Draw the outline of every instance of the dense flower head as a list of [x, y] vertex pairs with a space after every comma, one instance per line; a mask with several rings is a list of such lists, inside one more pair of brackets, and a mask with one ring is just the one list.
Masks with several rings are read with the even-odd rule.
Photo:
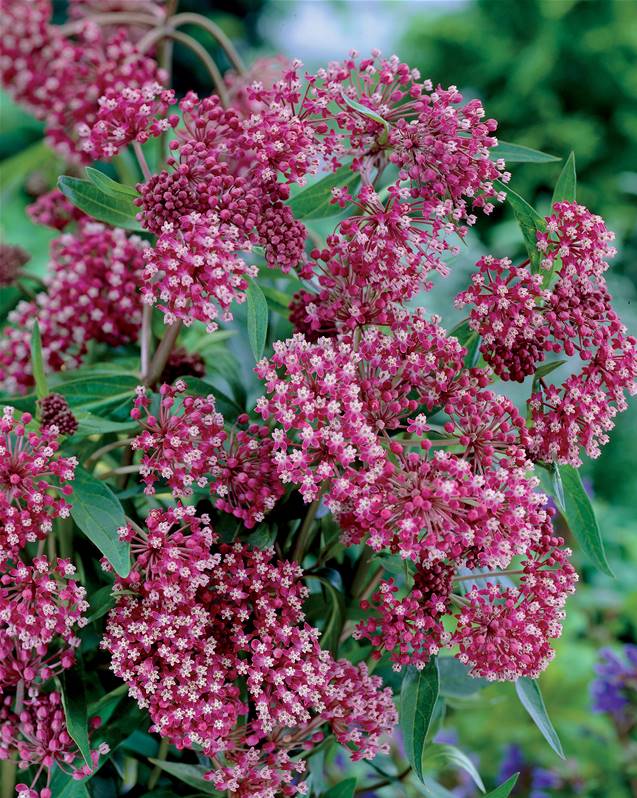
[[486, 361], [502, 379], [521, 381], [527, 376], [534, 373], [538, 365], [544, 359], [545, 341], [549, 333], [538, 302], [548, 294], [542, 288], [542, 274], [533, 275], [526, 267], [514, 267], [509, 259], [498, 259], [486, 255], [475, 264], [479, 270], [473, 274], [471, 287], [457, 296], [456, 303], [460, 308], [470, 304], [470, 326], [481, 335], [481, 351]]
[[46, 279], [47, 290], [39, 294], [36, 302], [21, 302], [8, 317], [13, 326], [6, 327], [0, 347], [0, 384], [5, 390], [24, 392], [34, 383], [31, 369], [30, 338], [34, 321], [38, 320], [42, 341], [42, 350], [45, 367], [53, 371], [80, 366], [89, 342], [94, 341], [116, 346], [135, 341], [141, 324], [141, 300], [137, 290], [143, 267], [144, 242], [137, 236], [129, 236], [122, 230], [87, 220], [80, 223], [77, 233], [65, 233], [52, 243], [50, 271]]
[[12, 284], [18, 276], [20, 270], [30, 259], [30, 255], [21, 247], [0, 243], [0, 286], [8, 286]]
[[151, 138], [159, 136], [178, 125], [179, 117], [174, 114], [166, 117], [167, 109], [176, 102], [173, 90], [163, 88], [158, 82], [151, 82], [136, 88], [126, 87], [122, 89], [109, 88], [107, 92], [97, 100], [99, 109], [91, 126], [84, 124], [78, 126], [78, 132], [82, 140], [81, 148], [95, 160], [110, 159], [132, 142], [143, 144]]
[[126, 29], [104, 30], [88, 20], [80, 27], [74, 38], [66, 38], [57, 26], [49, 24], [52, 9], [49, 0], [37, 0], [29, 3], [7, 3], [4, 10], [7, 24], [0, 54], [0, 70], [2, 81], [17, 101], [26, 104], [32, 112], [45, 121], [47, 140], [58, 152], [72, 160], [85, 161], [89, 159], [82, 146], [82, 138], [78, 133], [95, 122], [100, 109], [99, 100], [102, 96], [142, 87], [162, 79], [164, 75], [153, 60], [137, 51]]
[[38, 197], [35, 202], [27, 207], [28, 216], [36, 223], [62, 231], [72, 222], [82, 219], [86, 219], [86, 215], [72, 204], [57, 187]]
[[488, 581], [486, 587], [473, 586], [465, 597], [469, 603], [461, 608], [452, 641], [459, 646], [458, 658], [470, 667], [473, 674], [492, 680], [514, 680], [521, 677], [537, 678], [555, 655], [549, 641], [560, 636], [566, 598], [574, 591], [578, 576], [569, 561], [571, 551], [562, 547], [563, 539], [553, 537], [549, 524], [541, 539], [531, 547], [521, 565], [522, 573], [519, 587], [507, 587]]
[[216, 411], [214, 396], [198, 397], [185, 396], [186, 384], [178, 379], [174, 386], [164, 385], [160, 388], [161, 398], [158, 418], [149, 412], [151, 398], [143, 387], [139, 389], [132, 416], [140, 420], [144, 431], [133, 440], [132, 448], [143, 452], [141, 474], [148, 494], [154, 492], [154, 485], [159, 478], [165, 479], [176, 497], [191, 495], [194, 486], [204, 489], [210, 486], [211, 493], [217, 495], [216, 507], [241, 519], [248, 529], [260, 522], [284, 493], [284, 488], [277, 476], [272, 453], [273, 445], [267, 426], [250, 423], [247, 415], [242, 413], [229, 436], [225, 431], [223, 416]]
[[[284, 773], [290, 772], [286, 752], [316, 742], [316, 733], [324, 722], [360, 756], [373, 756], [379, 749], [379, 738], [395, 721], [395, 712], [389, 691], [380, 691], [380, 680], [368, 676], [364, 667], [337, 662], [319, 648], [318, 631], [306, 624], [301, 606], [309, 591], [301, 583], [302, 571], [295, 562], [273, 562], [274, 551], [251, 549], [238, 543], [221, 545], [208, 565], [201, 563], [201, 582], [194, 593], [158, 592], [154, 586], [140, 582], [136, 592], [123, 591], [110, 615], [103, 645], [111, 652], [113, 670], [127, 682], [134, 698], [150, 711], [154, 729], [179, 747], [199, 745], [205, 753], [224, 763], [209, 776], [215, 785], [236, 781], [235, 792], [248, 796], [248, 785], [263, 787], [259, 780], [268, 776], [268, 768], [278, 761], [275, 752], [282, 754], [279, 764]], [[255, 713], [250, 713], [239, 688], [242, 681]]]
[[14, 639], [19, 647], [27, 650], [49, 645], [54, 639], [63, 646], [73, 648], [79, 645], [75, 627], [80, 628], [87, 622], [83, 615], [88, 608], [88, 603], [85, 599], [86, 591], [73, 578], [75, 569], [68, 560], [58, 559], [55, 564], [49, 563], [46, 557], [38, 556], [30, 566], [19, 562], [0, 577], [0, 633]]
[[56, 393], [51, 393], [39, 400], [40, 414], [40, 422], [43, 429], [55, 427], [58, 435], [72, 435], [77, 431], [78, 425], [78, 421], [71, 410], [67, 401], [64, 397]]
[[60, 457], [55, 454], [58, 448], [57, 432], [55, 428], [44, 429], [37, 433], [26, 429], [32, 418], [29, 414], [24, 414], [17, 421], [12, 408], [8, 407], [4, 409], [0, 426], [0, 564], [16, 557], [17, 552], [28, 543], [45, 538], [52, 531], [52, 523], [55, 518], [68, 516], [71, 508], [65, 497], [72, 492], [71, 482], [73, 478], [77, 461], [74, 457]]
[[599, 660], [595, 667], [596, 677], [591, 686], [592, 707], [594, 712], [611, 714], [621, 725], [631, 724], [632, 716], [637, 715], [637, 645], [626, 644], [621, 651], [617, 653], [607, 648], [601, 649], [599, 653]]
[[[487, 212], [494, 206], [490, 200], [498, 195], [493, 185], [504, 169], [504, 161], [495, 163], [488, 158], [489, 149], [498, 143], [493, 134], [497, 125], [494, 119], [484, 119], [484, 111], [479, 100], [472, 100], [461, 106], [463, 97], [454, 86], [448, 88], [436, 87], [428, 80], [419, 83], [420, 74], [394, 55], [383, 59], [378, 51], [373, 51], [371, 57], [358, 60], [356, 51], [342, 62], [333, 62], [313, 75], [306, 76], [311, 86], [301, 104], [303, 112], [315, 119], [316, 131], [324, 137], [333, 161], [338, 165], [349, 154], [364, 168], [366, 161], [378, 164], [389, 161], [400, 168], [400, 180], [409, 182], [412, 198], [427, 205], [423, 217], [437, 215], [472, 223], [475, 219], [467, 210], [467, 198]], [[328, 124], [333, 119], [337, 126]]]
[[189, 325], [196, 320], [203, 322], [209, 332], [217, 330], [219, 313], [224, 321], [232, 320], [231, 303], [245, 301], [249, 277], [255, 277], [258, 270], [240, 257], [239, 252], [251, 250], [251, 244], [234, 225], [223, 222], [218, 214], [211, 212], [203, 216], [195, 212], [182, 218], [178, 229], [171, 224], [166, 225], [153, 248], [146, 252], [142, 291], [143, 301], [148, 304], [156, 304], [163, 313], [165, 322], [173, 325], [178, 319]]
[[401, 599], [396, 595], [399, 589], [392, 579], [382, 583], [369, 601], [361, 601], [361, 608], [366, 611], [372, 610], [367, 618], [359, 623], [354, 634], [357, 639], [369, 639], [374, 649], [372, 656], [379, 660], [384, 650], [391, 652], [391, 660], [399, 667], [408, 664], [422, 666], [443, 647], [449, 644], [451, 637], [444, 629], [442, 618], [449, 612], [449, 600], [452, 584], [453, 567], [444, 563], [435, 563], [429, 566], [418, 566], [415, 572], [413, 589]]
[[[6, 712], [0, 723], [0, 759], [5, 759], [17, 750], [18, 768], [22, 771], [34, 766], [36, 774], [30, 786], [20, 782], [16, 787], [18, 798], [54, 798], [49, 785], [52, 771], [55, 765], [73, 773], [74, 778], [81, 779], [91, 774], [98, 764], [100, 755], [108, 754], [109, 748], [104, 742], [91, 751], [91, 765], [87, 764], [68, 731], [60, 692], [54, 691], [28, 698], [19, 712]], [[45, 787], [36, 787], [43, 772], [47, 774]], [[98, 718], [91, 721], [91, 728], [95, 729], [99, 722]]]
[[598, 279], [609, 267], [607, 260], [616, 255], [616, 250], [611, 244], [615, 237], [613, 233], [607, 229], [602, 217], [591, 213], [585, 206], [569, 202], [558, 202], [553, 205], [552, 214], [545, 219], [546, 231], [537, 231], [537, 246], [543, 256], [541, 267], [548, 270], [559, 269], [560, 273], [570, 277], [579, 275]]
[[199, 353], [193, 352], [188, 352], [184, 347], [177, 347], [171, 352], [165, 367], [158, 381], [161, 384], [172, 384], [177, 379], [181, 377], [192, 376], [199, 378], [204, 377], [206, 372], [206, 365], [204, 359]]

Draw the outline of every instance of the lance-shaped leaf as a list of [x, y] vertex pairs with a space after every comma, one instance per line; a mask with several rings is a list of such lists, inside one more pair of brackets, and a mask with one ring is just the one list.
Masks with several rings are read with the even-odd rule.
[[456, 337], [459, 342], [467, 351], [464, 360], [465, 368], [473, 368], [477, 363], [479, 356], [479, 350], [481, 339], [478, 333], [471, 328], [469, 320], [466, 319], [454, 327], [449, 333], [450, 336]]
[[41, 399], [48, 395], [48, 389], [43, 360], [40, 331], [37, 320], [34, 322], [31, 339], [31, 361], [33, 377], [35, 382], [36, 395], [37, 399]]
[[507, 193], [507, 201], [510, 205], [520, 228], [531, 264], [531, 268], [534, 273], [539, 271], [541, 257], [537, 245], [537, 231], [545, 232], [546, 224], [544, 218], [522, 197], [506, 185], [496, 181], [500, 189]]
[[315, 573], [307, 574], [307, 578], [317, 579], [322, 585], [329, 604], [329, 612], [321, 636], [321, 647], [335, 653], [337, 649], [346, 614], [341, 575], [332, 568], [322, 568]]
[[564, 360], [559, 360], [543, 364], [536, 369], [533, 379], [532, 386], [532, 393], [536, 393], [539, 389], [540, 385], [540, 380], [568, 361]]
[[88, 728], [87, 705], [82, 673], [76, 670], [74, 673], [64, 672], [61, 678], [62, 693], [62, 702], [65, 715], [67, 729], [69, 734], [78, 747], [87, 765], [92, 768], [91, 750], [88, 735]]
[[400, 698], [400, 725], [402, 730], [406, 755], [415, 772], [422, 781], [422, 767], [423, 753], [428, 732], [431, 722], [439, 692], [439, 680], [437, 659], [433, 656], [421, 671], [411, 666], [405, 670], [402, 682]]
[[263, 356], [267, 336], [268, 324], [268, 308], [267, 301], [261, 289], [254, 280], [250, 280], [247, 295], [247, 327], [250, 346], [256, 362], [258, 362]]
[[119, 501], [107, 484], [96, 478], [78, 465], [73, 483], [73, 492], [69, 498], [72, 518], [81, 531], [94, 543], [111, 564], [118, 575], [126, 577], [130, 570], [130, 547], [128, 542], [119, 539], [118, 529], [126, 524], [125, 514]]
[[558, 465], [557, 469], [561, 483], [563, 496], [562, 500], [563, 508], [563, 514], [570, 530], [587, 557], [603, 572], [610, 576], [614, 576], [607, 559], [599, 526], [592, 504], [583, 484], [578, 470], [569, 465]]
[[510, 795], [517, 782], [520, 773], [515, 773], [505, 782], [486, 795], [485, 798], [509, 798]]
[[369, 108], [355, 99], [348, 97], [343, 91], [342, 96], [343, 100], [348, 106], [362, 115], [372, 120], [385, 128], [385, 133], [387, 134], [390, 128], [389, 123], [380, 115], [374, 110]]
[[96, 169], [90, 167], [86, 167], [85, 172], [90, 181], [99, 189], [110, 196], [117, 198], [122, 196], [134, 199], [140, 195], [135, 188], [118, 182], [112, 179], [102, 172]]
[[74, 206], [93, 218], [111, 225], [139, 232], [143, 229], [136, 218], [138, 210], [133, 201], [133, 197], [123, 193], [115, 195], [107, 193], [90, 181], [62, 175], [58, 180], [58, 187]]
[[489, 152], [489, 156], [493, 161], [502, 158], [508, 163], [547, 163], [561, 161], [559, 157], [525, 146], [499, 140], [498, 145], [494, 148], [490, 148]]
[[561, 172], [555, 187], [552, 199], [552, 204], [559, 202], [576, 202], [576, 174], [575, 157], [573, 152], [571, 152]]
[[564, 759], [564, 753], [558, 736], [549, 718], [539, 686], [536, 680], [525, 677], [520, 677], [515, 684], [515, 688], [520, 701], [553, 750], [557, 753], [560, 758]]
[[443, 697], [458, 698], [465, 698], [474, 694], [487, 686], [490, 683], [485, 679], [470, 676], [468, 666], [467, 666], [454, 657], [448, 656], [438, 657], [438, 663], [440, 686], [440, 693]]
[[479, 773], [471, 759], [463, 752], [455, 746], [446, 744], [433, 744], [426, 749], [424, 756], [427, 763], [440, 759], [456, 768], [463, 770], [467, 773], [481, 791], [485, 793], [485, 788]]
[[350, 165], [344, 165], [331, 174], [323, 178], [299, 193], [288, 202], [289, 206], [297, 219], [308, 220], [330, 217], [339, 214], [343, 210], [336, 204], [331, 202], [334, 188], [347, 187], [350, 193], [354, 191], [360, 179], [360, 174], [352, 170]]
[[211, 782], [203, 778], [208, 769], [203, 767], [192, 765], [179, 763], [169, 762], [152, 758], [148, 758], [150, 762], [175, 778], [207, 795], [222, 795], [212, 787]]

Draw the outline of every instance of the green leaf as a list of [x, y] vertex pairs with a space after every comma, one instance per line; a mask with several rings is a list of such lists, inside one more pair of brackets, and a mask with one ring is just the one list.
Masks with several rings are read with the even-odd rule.
[[546, 230], [546, 224], [544, 218], [527, 202], [518, 194], [506, 185], [496, 181], [500, 189], [505, 191], [507, 195], [507, 200], [511, 207], [522, 233], [531, 264], [533, 273], [539, 271], [541, 256], [537, 246], [537, 232]]
[[82, 675], [76, 671], [72, 674], [67, 671], [63, 673], [60, 678], [62, 686], [62, 701], [68, 733], [77, 745], [87, 765], [92, 768], [91, 750], [88, 735], [87, 703]]
[[115, 710], [122, 700], [126, 695], [128, 688], [126, 684], [122, 684], [110, 692], [103, 695], [96, 701], [91, 703], [88, 708], [87, 713], [89, 718], [98, 717], [105, 723], [109, 720]]
[[505, 782], [494, 790], [488, 793], [484, 798], [508, 798], [516, 784], [520, 773], [515, 773]]
[[461, 322], [452, 329], [449, 333], [450, 336], [456, 337], [459, 342], [467, 351], [464, 360], [465, 368], [473, 368], [478, 361], [481, 338], [477, 332], [471, 328], [469, 320], [468, 319]]
[[94, 168], [86, 167], [85, 171], [89, 179], [93, 184], [104, 193], [116, 198], [122, 196], [130, 198], [135, 198], [140, 196], [137, 190], [133, 187], [118, 182], [112, 179], [102, 172]]
[[[44, 141], [40, 140], [31, 145], [9, 158], [0, 161], [0, 201], [4, 205], [15, 191], [21, 188], [28, 174], [46, 167], [54, 156]], [[4, 94], [1, 99], [3, 110], [7, 98]]]
[[69, 381], [56, 386], [56, 390], [66, 399], [71, 407], [80, 409], [86, 412], [101, 411], [100, 415], [110, 412], [131, 401], [135, 395], [135, 390], [139, 383], [139, 378], [128, 373], [114, 373], [81, 378]]
[[263, 293], [258, 285], [254, 280], [250, 280], [247, 295], [247, 327], [250, 346], [256, 362], [260, 361], [263, 356], [266, 341], [268, 325], [268, 307], [267, 302]]
[[353, 798], [357, 783], [357, 778], [349, 778], [342, 781], [322, 794], [321, 798]]
[[559, 738], [549, 718], [539, 686], [536, 680], [525, 677], [520, 677], [515, 684], [515, 688], [520, 701], [553, 750], [557, 753], [560, 758], [564, 759], [565, 757]]
[[485, 679], [470, 676], [468, 667], [454, 657], [446, 656], [438, 658], [438, 665], [440, 684], [440, 694], [445, 697], [456, 698], [465, 698], [474, 694], [487, 686], [490, 683]]
[[72, 437], [82, 437], [135, 430], [139, 426], [137, 422], [132, 420], [128, 422], [119, 422], [106, 419], [100, 417], [84, 411], [79, 411], [74, 414], [78, 422], [78, 428]]
[[114, 601], [112, 595], [112, 586], [108, 585], [96, 591], [89, 599], [89, 604], [91, 609], [91, 613], [88, 617], [88, 623], [93, 622], [104, 616], [114, 605]]
[[339, 187], [348, 187], [352, 193], [360, 180], [360, 173], [351, 170], [351, 166], [347, 164], [302, 191], [290, 200], [288, 204], [296, 218], [302, 220], [309, 220], [329, 217], [341, 213], [342, 209], [336, 204], [330, 203], [333, 197], [332, 189]]
[[563, 489], [563, 514], [570, 530], [586, 555], [597, 568], [609, 576], [615, 576], [608, 563], [600, 530], [591, 501], [585, 490], [578, 470], [569, 465], [558, 465], [557, 470], [560, 476]]
[[565, 360], [552, 361], [554, 362], [545, 363], [537, 368], [533, 378], [532, 389], [532, 393], [536, 393], [539, 389], [539, 381], [568, 361]]
[[424, 788], [424, 795], [428, 798], [455, 798], [454, 794], [452, 793], [430, 776], [423, 774], [422, 781]]
[[473, 763], [466, 754], [456, 747], [452, 745], [442, 744], [435, 744], [426, 748], [424, 754], [424, 761], [429, 763], [433, 759], [440, 758], [449, 763], [454, 767], [463, 770], [467, 773], [482, 792], [485, 792], [485, 788], [479, 773]]
[[489, 156], [493, 161], [502, 158], [508, 163], [543, 163], [556, 162], [562, 159], [532, 148], [499, 140], [497, 147], [490, 149]]
[[131, 197], [123, 193], [115, 195], [109, 194], [99, 188], [91, 181], [62, 175], [58, 180], [58, 187], [71, 203], [88, 215], [97, 220], [111, 225], [135, 231], [143, 230], [136, 218], [138, 210]]
[[69, 498], [71, 505], [71, 514], [75, 523], [80, 529], [97, 547], [108, 560], [119, 576], [126, 577], [130, 570], [130, 544], [119, 539], [117, 530], [126, 524], [124, 512], [118, 499], [107, 485], [82, 468], [77, 466], [73, 486], [73, 493]]
[[321, 635], [321, 647], [335, 654], [338, 647], [340, 636], [345, 620], [346, 610], [341, 577], [338, 572], [330, 568], [321, 568], [316, 573], [306, 574], [307, 578], [314, 578], [321, 582], [327, 594], [329, 601], [330, 611]]
[[422, 671], [410, 666], [405, 671], [402, 682], [400, 698], [400, 724], [403, 734], [405, 751], [408, 759], [418, 776], [422, 781], [422, 757], [428, 730], [431, 722], [439, 692], [439, 680], [437, 659], [433, 656]]
[[213, 795], [221, 795], [212, 786], [210, 781], [204, 779], [205, 768], [193, 765], [169, 762], [168, 761], [149, 758], [149, 762], [186, 784], [200, 790], [206, 794]]
[[375, 111], [369, 108], [358, 101], [348, 97], [344, 91], [342, 94], [342, 98], [347, 105], [358, 112], [362, 115], [376, 122], [384, 127], [387, 134], [389, 132], [390, 126], [388, 122]]
[[32, 331], [31, 342], [31, 358], [32, 370], [35, 383], [36, 395], [38, 399], [43, 399], [49, 393], [43, 360], [40, 331], [38, 322], [35, 319]]
[[552, 199], [552, 206], [557, 202], [576, 202], [576, 174], [575, 157], [573, 152], [571, 152], [561, 172], [555, 187]]

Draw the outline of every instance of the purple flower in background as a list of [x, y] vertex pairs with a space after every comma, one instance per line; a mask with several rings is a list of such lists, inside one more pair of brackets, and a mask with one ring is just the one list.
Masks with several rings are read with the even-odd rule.
[[[513, 743], [506, 748], [501, 764], [498, 779], [499, 783], [505, 781], [518, 771], [521, 775], [516, 789], [518, 795], [526, 794], [530, 798], [551, 798], [551, 793], [546, 791], [561, 786], [562, 781], [558, 774], [544, 768], [534, 767], [525, 760], [522, 749]], [[529, 791], [524, 793], [525, 784]]]
[[600, 651], [600, 662], [594, 667], [598, 677], [591, 683], [591, 692], [593, 711], [599, 713], [609, 713], [619, 722], [627, 722], [631, 704], [637, 707], [637, 645], [625, 645], [621, 656], [606, 648]]

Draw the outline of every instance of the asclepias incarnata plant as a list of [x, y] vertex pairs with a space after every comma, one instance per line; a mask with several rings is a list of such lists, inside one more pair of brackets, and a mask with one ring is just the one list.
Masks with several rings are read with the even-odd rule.
[[[375, 776], [367, 769], [322, 793], [320, 754], [341, 745], [354, 762], [386, 754], [398, 722], [407, 766], [397, 779], [429, 779], [428, 755], [446, 753], [430, 740], [452, 680], [477, 691], [487, 680], [515, 682], [518, 696], [556, 752], [562, 753], [536, 681], [550, 661], [577, 575], [552, 521], [559, 512], [586, 556], [608, 571], [599, 530], [577, 471], [583, 456], [597, 457], [636, 382], [637, 349], [613, 309], [604, 276], [615, 249], [603, 219], [576, 202], [574, 157], [565, 163], [548, 216], [542, 217], [510, 188], [506, 162], [554, 160], [551, 156], [500, 142], [480, 102], [431, 82], [394, 56], [354, 54], [308, 74], [299, 60], [265, 59], [247, 69], [227, 37], [205, 17], [177, 12], [176, 3], [70, 2], [68, 23], [53, 26], [49, 1], [3, 2], [2, 81], [13, 97], [45, 123], [47, 142], [68, 164], [58, 186], [30, 206], [32, 219], [57, 229], [45, 282], [10, 311], [0, 345], [0, 380], [5, 408], [0, 425], [0, 755], [22, 798], [91, 796], [91, 780], [110, 769], [125, 785], [123, 742], [138, 753], [137, 796], [200, 793], [242, 798], [314, 795], [350, 798]], [[522, 263], [484, 255], [457, 300], [467, 319], [449, 332], [427, 309], [427, 293], [448, 273], [476, 218], [507, 201], [513, 206], [529, 256]], [[171, 46], [176, 41], [191, 49], [210, 73], [212, 94], [177, 96], [169, 85]], [[2, 284], [28, 281], [28, 253], [5, 244], [1, 253]], [[188, 29], [204, 27], [233, 67], [225, 73]], [[522, 410], [507, 395], [508, 384], [526, 381], [528, 401]], [[509, 796], [515, 776], [492, 793]]]

